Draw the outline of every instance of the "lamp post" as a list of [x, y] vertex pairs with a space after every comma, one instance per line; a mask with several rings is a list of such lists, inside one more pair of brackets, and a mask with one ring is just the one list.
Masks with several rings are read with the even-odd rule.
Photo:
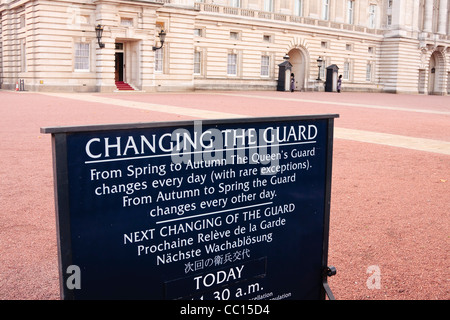
[[99, 24], [95, 27], [96, 35], [98, 42], [100, 48], [104, 48], [105, 46], [105, 44], [101, 42], [103, 31], [103, 26]]
[[153, 49], [154, 51], [162, 48], [164, 44], [166, 35], [167, 34], [163, 31], [165, 30], [161, 30], [159, 34], [158, 35], [160, 39], [160, 45], [159, 47], [153, 46]]
[[320, 72], [322, 65], [323, 60], [322, 59], [320, 55], [318, 59], [317, 58], [318, 68], [318, 76], [317, 81], [321, 81], [320, 76]]

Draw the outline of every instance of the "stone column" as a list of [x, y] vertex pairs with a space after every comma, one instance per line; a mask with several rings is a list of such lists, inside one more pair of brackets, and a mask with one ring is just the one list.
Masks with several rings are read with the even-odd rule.
[[446, 34], [447, 24], [448, 4], [448, 0], [440, 0], [439, 12], [438, 31], [439, 34]]
[[413, 12], [411, 24], [413, 28], [413, 31], [419, 31], [419, 14], [420, 4], [420, 0], [413, 0], [412, 2], [413, 8]]
[[433, 12], [433, 0], [428, 0], [424, 2], [426, 3], [425, 4], [424, 18], [423, 31], [426, 32], [432, 32], [432, 28]]

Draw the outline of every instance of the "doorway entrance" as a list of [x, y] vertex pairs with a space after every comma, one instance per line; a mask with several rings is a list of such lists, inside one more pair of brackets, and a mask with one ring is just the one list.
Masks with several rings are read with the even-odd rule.
[[123, 81], [123, 60], [124, 62], [123, 52], [118, 53], [117, 51], [115, 54], [115, 81]]
[[116, 50], [115, 55], [115, 81], [124, 81], [124, 44], [122, 43], [116, 43], [115, 46]]
[[444, 62], [445, 64], [444, 58], [441, 52], [435, 51], [430, 58], [428, 74], [428, 94], [443, 94], [444, 92], [443, 84]]
[[307, 71], [307, 63], [306, 54], [301, 48], [296, 48], [289, 51], [288, 54], [290, 58], [289, 61], [292, 65], [292, 73], [294, 73], [295, 81], [295, 91], [305, 91], [305, 86]]

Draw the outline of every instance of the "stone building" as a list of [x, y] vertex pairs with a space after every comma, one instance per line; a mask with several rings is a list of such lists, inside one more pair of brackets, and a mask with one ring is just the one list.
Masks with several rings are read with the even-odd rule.
[[[150, 91], [180, 91], [214, 89], [276, 90], [280, 64], [289, 56], [296, 82], [296, 90], [323, 90], [323, 81], [326, 77], [326, 66], [335, 65], [343, 77], [343, 90], [440, 94], [448, 94], [450, 90], [450, 0], [160, 0], [0, 0], [0, 84], [3, 89], [14, 89], [21, 79], [26, 91], [111, 92], [117, 90], [121, 82], [129, 83], [135, 90]], [[101, 26], [103, 31], [101, 39], [97, 39], [96, 26]], [[159, 35], [163, 29], [166, 35], [162, 49]]]

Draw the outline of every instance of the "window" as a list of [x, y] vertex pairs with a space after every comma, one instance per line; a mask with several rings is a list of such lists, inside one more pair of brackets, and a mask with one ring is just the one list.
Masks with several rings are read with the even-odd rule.
[[238, 9], [241, 5], [241, 1], [239, 0], [230, 0], [230, 6], [233, 7], [238, 7]]
[[227, 74], [229, 75], [236, 76], [237, 74], [237, 54], [231, 53], [232, 54], [228, 54], [227, 70]]
[[263, 40], [264, 42], [268, 42], [268, 43], [272, 42], [272, 37], [269, 35], [263, 35]]
[[26, 42], [23, 40], [21, 40], [21, 72], [27, 72], [26, 54]]
[[230, 32], [230, 39], [233, 40], [239, 40], [239, 33], [237, 32]]
[[366, 81], [369, 81], [369, 83], [372, 79], [372, 65], [371, 63], [367, 63], [366, 68]]
[[387, 15], [387, 26], [391, 26], [392, 24], [392, 15]]
[[194, 54], [194, 74], [198, 74], [197, 75], [201, 74], [201, 57], [202, 55], [200, 51], [195, 51]]
[[273, 1], [271, 0], [264, 0], [264, 11], [269, 11], [269, 12], [273, 11]]
[[328, 42], [324, 41], [321, 41], [321, 48], [325, 49], [328, 48]]
[[326, 57], [322, 57], [323, 60], [321, 64], [320, 73], [320, 77], [321, 79], [325, 79], [326, 77], [326, 67], [328, 63], [327, 59]]
[[369, 8], [369, 28], [375, 28], [376, 24], [376, 5], [370, 5]]
[[373, 54], [374, 52], [374, 47], [368, 47], [368, 52], [369, 54]]
[[261, 56], [261, 76], [263, 76], [268, 77], [269, 75], [270, 61], [270, 57], [266, 55], [262, 55], [264, 56]]
[[159, 49], [155, 51], [155, 72], [159, 72], [162, 73], [163, 71], [163, 66], [164, 54], [163, 49]]
[[329, 1], [331, 0], [322, 0], [322, 19], [324, 20], [328, 20], [329, 18]]
[[90, 47], [89, 43], [75, 43], [75, 65], [74, 67], [75, 71], [89, 71], [90, 69]]
[[201, 28], [197, 28], [195, 29], [194, 30], [194, 36], [201, 37], [203, 36], [203, 30]]
[[352, 51], [352, 44], [346, 44], [346, 50], [348, 51]]
[[295, 0], [294, 7], [294, 15], [301, 16], [302, 16], [303, 5], [302, 0]]
[[354, 2], [353, 0], [349, 0], [348, 2], [347, 0], [347, 23], [349, 24], [353, 24], [354, 22]]
[[343, 79], [345, 80], [349, 80], [350, 78], [350, 62], [346, 61], [345, 60], [344, 64]]
[[23, 28], [25, 27], [25, 14], [21, 14], [19, 20], [20, 18], [20, 26], [18, 27]]
[[392, 8], [393, 1], [392, 0], [388, 0], [388, 8]]
[[132, 27], [133, 25], [133, 19], [131, 18], [121, 18], [120, 24], [123, 26]]

